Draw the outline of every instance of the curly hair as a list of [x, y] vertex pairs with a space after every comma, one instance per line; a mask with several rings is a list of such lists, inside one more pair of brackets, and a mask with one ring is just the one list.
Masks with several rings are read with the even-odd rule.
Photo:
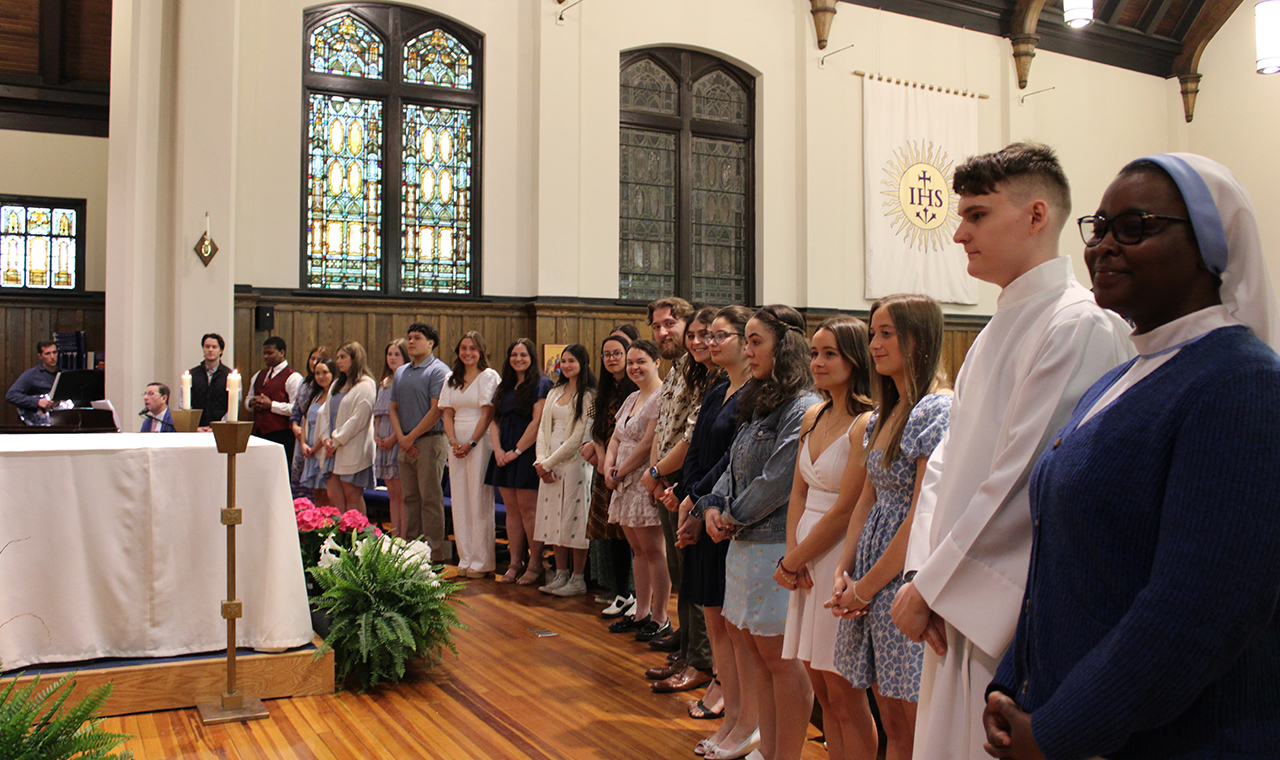
[[753, 314], [752, 319], [761, 322], [774, 338], [772, 369], [768, 378], [749, 383], [741, 392], [737, 419], [740, 424], [749, 421], [754, 417], [768, 415], [784, 403], [812, 387], [812, 376], [809, 365], [809, 343], [805, 335], [805, 321], [802, 315], [792, 307], [776, 304], [763, 307]]

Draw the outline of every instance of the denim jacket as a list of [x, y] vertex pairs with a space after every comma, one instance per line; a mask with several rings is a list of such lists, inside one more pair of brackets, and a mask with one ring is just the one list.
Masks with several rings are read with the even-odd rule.
[[783, 404], [767, 416], [755, 418], [738, 430], [730, 449], [728, 466], [711, 492], [699, 499], [696, 515], [707, 509], [719, 509], [729, 525], [736, 527], [733, 540], [773, 543], [785, 541], [788, 506], [799, 446], [799, 434], [805, 410], [820, 400], [815, 393], [805, 392]]

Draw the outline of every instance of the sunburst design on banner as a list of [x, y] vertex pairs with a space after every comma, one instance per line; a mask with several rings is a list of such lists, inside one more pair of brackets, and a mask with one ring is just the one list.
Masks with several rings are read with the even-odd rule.
[[954, 163], [942, 148], [930, 142], [925, 146], [913, 141], [895, 150], [883, 170], [888, 177], [881, 182], [888, 189], [881, 192], [886, 197], [882, 205], [895, 235], [901, 237], [909, 247], [925, 252], [942, 250], [951, 239], [958, 222], [958, 197], [951, 189]]

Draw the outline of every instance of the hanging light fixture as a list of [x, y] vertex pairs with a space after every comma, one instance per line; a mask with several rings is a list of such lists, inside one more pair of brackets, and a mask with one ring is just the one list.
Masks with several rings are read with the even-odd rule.
[[1064, 0], [1063, 4], [1065, 24], [1073, 28], [1081, 28], [1090, 24], [1093, 19], [1093, 0]]
[[1260, 0], [1255, 6], [1257, 74], [1274, 74], [1280, 72], [1280, 0]]

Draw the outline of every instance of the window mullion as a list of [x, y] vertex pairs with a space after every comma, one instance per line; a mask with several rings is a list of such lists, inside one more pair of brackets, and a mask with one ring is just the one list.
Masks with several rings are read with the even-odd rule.
[[686, 298], [692, 297], [692, 157], [692, 120], [693, 104], [690, 55], [686, 52], [681, 55], [681, 80], [679, 84], [679, 96], [681, 125], [678, 142], [678, 159], [676, 167], [677, 191], [677, 228], [675, 261], [676, 267], [676, 294]]

